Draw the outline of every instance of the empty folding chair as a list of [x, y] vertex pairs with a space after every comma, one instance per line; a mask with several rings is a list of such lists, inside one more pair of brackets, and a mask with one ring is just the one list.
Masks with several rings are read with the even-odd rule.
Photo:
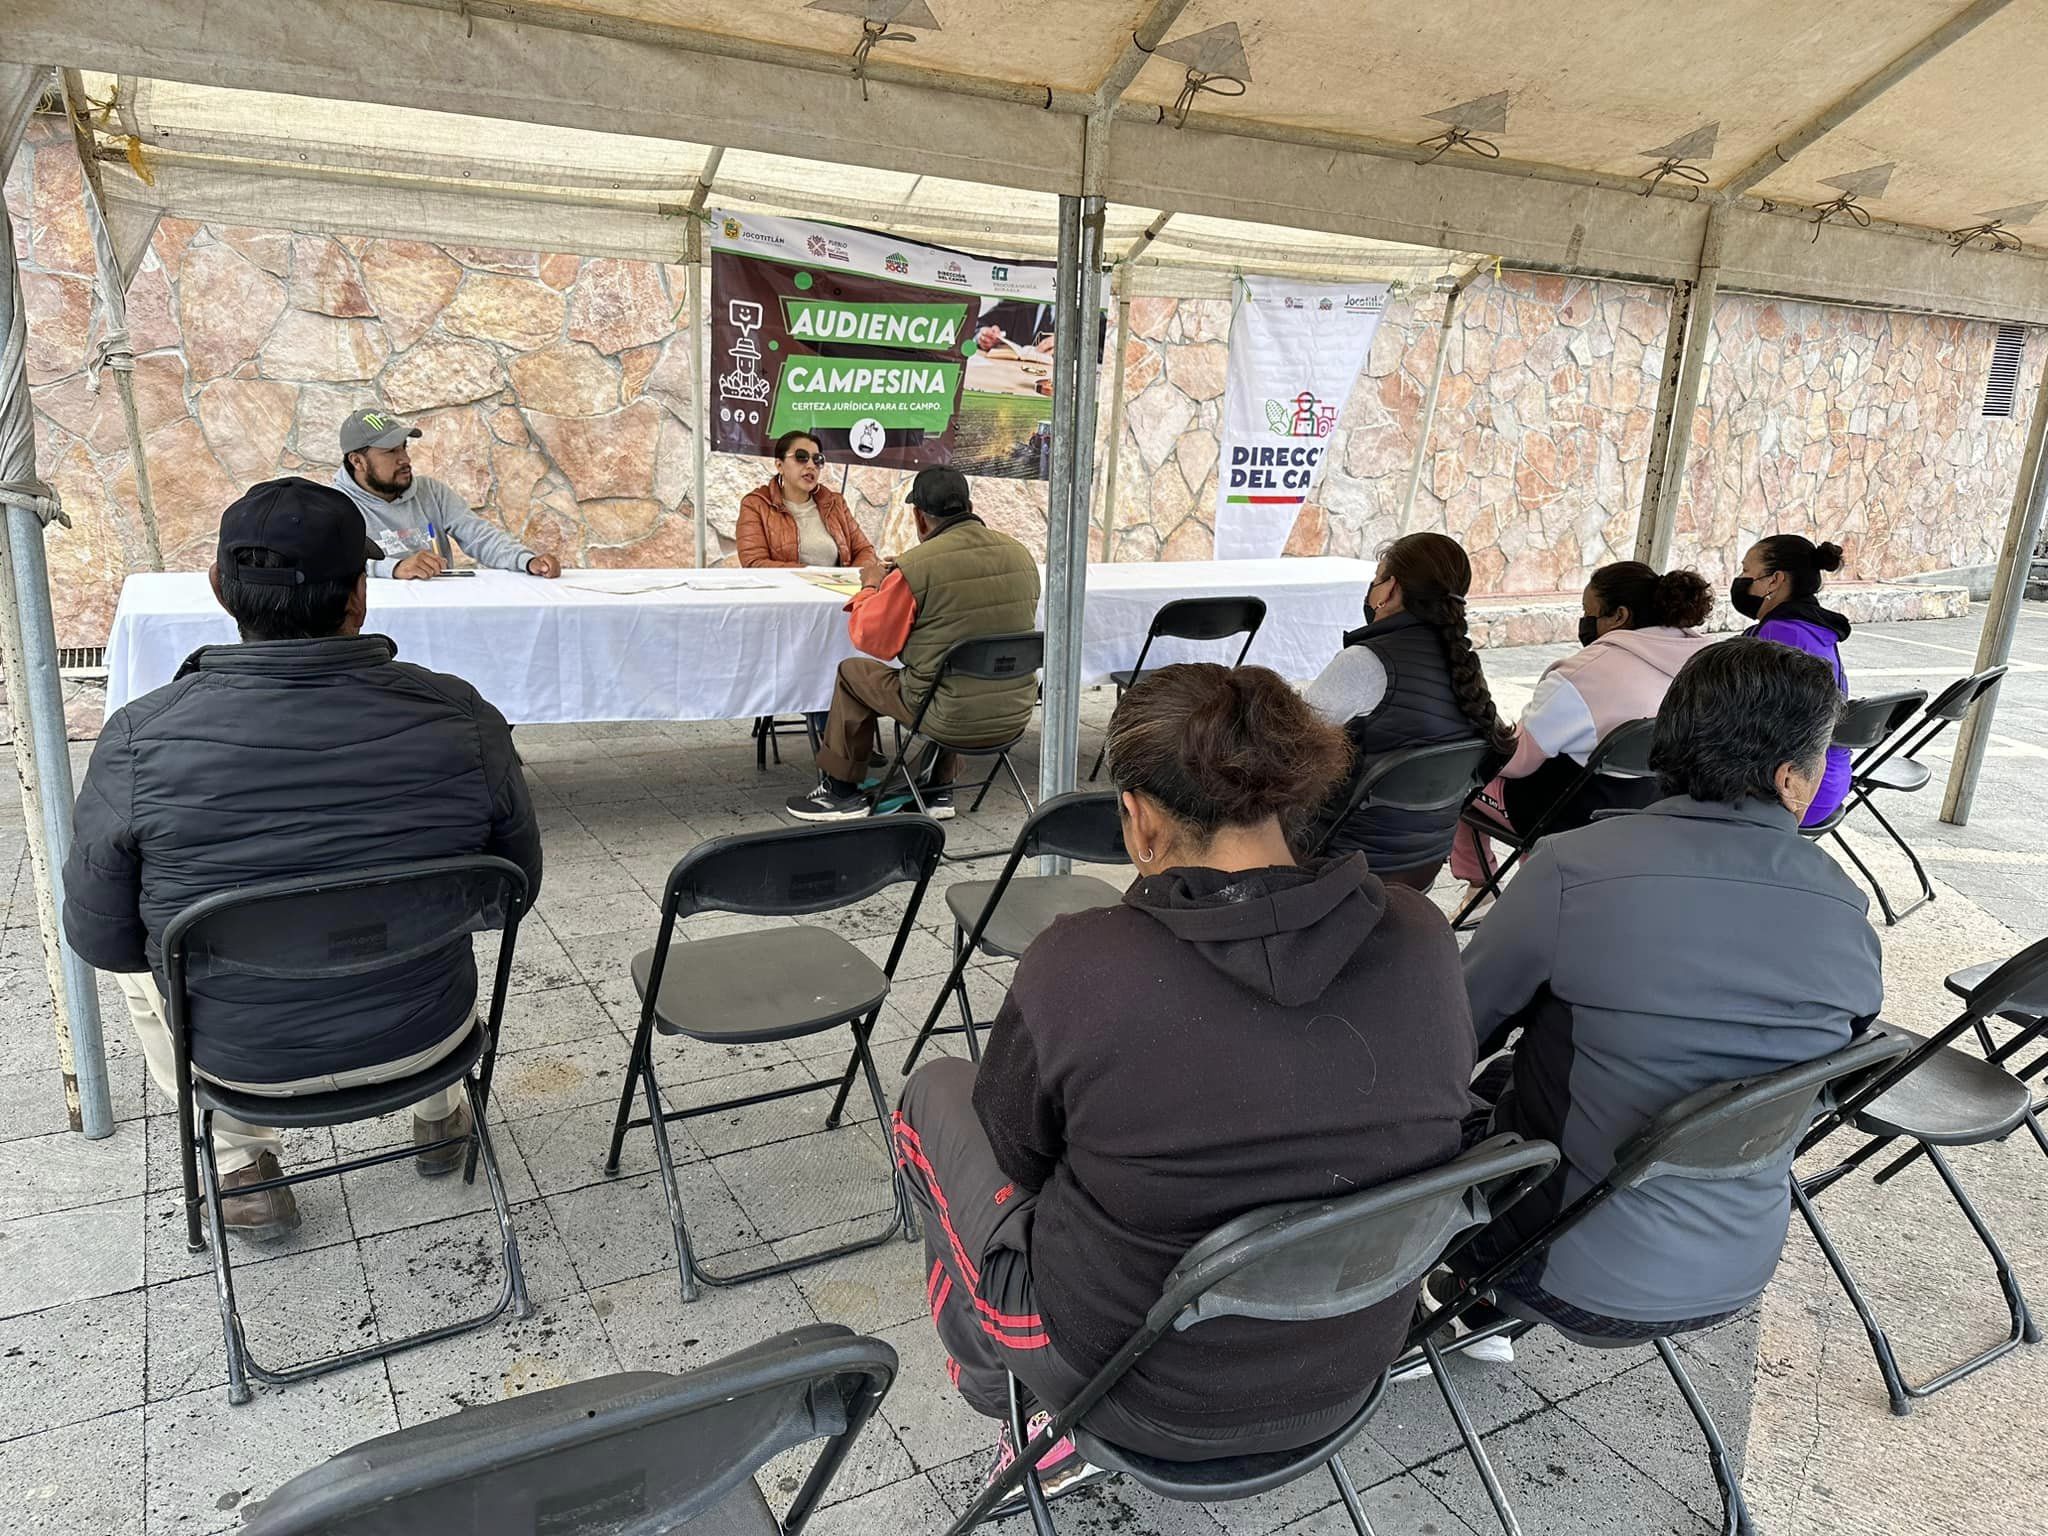
[[[905, 1060], [902, 1071], [908, 1075], [929, 1038], [936, 1033], [965, 1033], [971, 1058], [979, 1060], [980, 1052], [964, 970], [976, 953], [1016, 960], [1056, 917], [1120, 903], [1122, 891], [1095, 877], [1070, 873], [1017, 877], [1022, 862], [1033, 857], [1054, 857], [1096, 864], [1126, 864], [1118, 796], [1114, 791], [1070, 793], [1046, 802], [1027, 820], [996, 880], [957, 883], [947, 888], [947, 903], [954, 922], [952, 966]], [[948, 1027], [938, 1024], [950, 996], [956, 1000], [962, 1023]]]
[[[2017, 1027], [2018, 1032], [2002, 1044], [1993, 1040], [1987, 1022], [1980, 1019], [1976, 1031], [1990, 1062], [2003, 1066], [2038, 1043], [2048, 1032], [2048, 983], [2033, 989], [2022, 989], [1998, 1009], [1996, 1017]], [[1991, 960], [1963, 969], [1944, 979], [1948, 991], [1965, 999], [2003, 963]], [[2024, 1122], [2044, 1152], [2048, 1154], [2048, 1132], [2039, 1116], [2048, 1109], [2048, 1099], [2038, 1099], [2031, 1104]], [[2048, 1054], [2012, 1071], [2023, 1083], [2038, 1078], [2048, 1066]], [[1895, 1170], [1888, 1167], [1878, 1178], [1883, 1183]]]
[[1472, 895], [1453, 918], [1453, 927], [1462, 932], [1473, 926], [1472, 914], [1483, 901], [1500, 890], [1504, 877], [1556, 824], [1595, 779], [1644, 780], [1654, 777], [1648, 761], [1656, 724], [1653, 717], [1618, 724], [1597, 743], [1570, 789], [1556, 800], [1532, 827], [1509, 829], [1472, 808], [1461, 819], [1483, 837], [1509, 845], [1510, 855], [1493, 865], [1481, 889]]
[[[1035, 675], [1043, 665], [1044, 637], [1041, 631], [967, 639], [951, 646], [942, 659], [933, 685], [920, 703], [907, 730], [900, 723], [895, 726], [895, 754], [870, 793], [870, 805], [878, 808], [889, 795], [906, 790], [919, 813], [927, 810], [917, 772], [908, 764], [911, 751], [920, 741], [957, 756], [995, 759], [969, 810], [977, 812], [999, 772], [1006, 771], [1028, 812], [1034, 805], [1009, 756], [1028, 732], [1028, 724], [1006, 740], [992, 744], [973, 745], [940, 739], [925, 728], [925, 720], [934, 699], [950, 677], [987, 681], [1010, 681]], [[900, 774], [903, 790], [896, 788]]]
[[1358, 1536], [1371, 1536], [1371, 1528], [1340, 1455], [1381, 1404], [1387, 1373], [1359, 1383], [1365, 1401], [1350, 1420], [1314, 1443], [1292, 1450], [1183, 1462], [1137, 1454], [1109, 1443], [1087, 1429], [1086, 1417], [1163, 1337], [1221, 1319], [1250, 1319], [1277, 1325], [1330, 1319], [1362, 1311], [1415, 1285], [1445, 1254], [1543, 1181], [1559, 1162], [1555, 1146], [1503, 1134], [1476, 1146], [1450, 1162], [1340, 1199], [1275, 1205], [1254, 1210], [1221, 1227], [1186, 1251], [1139, 1328], [1036, 1438], [1027, 1437], [1017, 1383], [1010, 1385], [1011, 1434], [1021, 1453], [967, 1508], [947, 1532], [957, 1536], [975, 1527], [1022, 1482], [1038, 1536], [1055, 1536], [1035, 1466], [1053, 1443], [1071, 1432], [1083, 1457], [1172, 1500], [1202, 1503], [1250, 1498], [1327, 1466]]
[[[1193, 641], [1215, 641], [1242, 633], [1246, 638], [1231, 666], [1242, 665], [1267, 614], [1265, 601], [1253, 596], [1178, 599], [1167, 603], [1154, 614], [1135, 664], [1129, 669], [1109, 673], [1119, 702], [1143, 674], [1150, 646], [1157, 639], [1181, 639]], [[1092, 783], [1099, 774], [1107, 751], [1104, 746], [1087, 776]]]
[[1863, 871], [1873, 888], [1888, 926], [1935, 897], [1933, 887], [1917, 854], [1877, 806], [1874, 797], [1878, 792], [1917, 793], [1931, 781], [1934, 772], [1918, 755], [1952, 725], [1964, 719], [1979, 700], [1997, 685], [2008, 669], [2003, 665], [1959, 679], [1937, 695], [1910, 729], [1900, 731], [1855, 764], [1851, 790], [1835, 822], [1845, 819], [1855, 809], [1864, 807], [1907, 858], [1918, 882], [1920, 895], [1895, 911], [1885, 890], [1867, 870]]
[[1830, 835], [1871, 887], [1890, 926], [1903, 914], [1894, 912], [1882, 886], [1840, 832], [1841, 825], [1860, 801], [1853, 776], [1862, 772], [1864, 763], [1875, 765], [1890, 755], [1890, 747], [1904, 741], [1907, 726], [1927, 699], [1925, 690], [1906, 690], [1847, 701], [1831, 743], [1855, 753], [1851, 788], [1836, 809], [1822, 820], [1800, 828], [1803, 835], [1814, 840]]
[[1315, 830], [1312, 854], [1320, 854], [1343, 823], [1371, 808], [1418, 812], [1442, 811], [1464, 804], [1485, 783], [1484, 768], [1494, 754], [1489, 743], [1476, 739], [1396, 750], [1375, 756], [1355, 782], [1341, 812]]
[[[1556, 1328], [1575, 1342], [1595, 1347], [1642, 1343], [1579, 1336], [1521, 1305], [1502, 1283], [1607, 1200], [1660, 1179], [1717, 1180], [1744, 1177], [1775, 1167], [1789, 1171], [1796, 1143], [1838, 1094], [1850, 1093], [1909, 1051], [1910, 1039], [1881, 1028], [1822, 1058], [1765, 1075], [1706, 1088], [1672, 1104], [1619, 1149], [1609, 1176], [1564, 1207], [1549, 1223], [1478, 1273], [1464, 1278], [1446, 1305], [1421, 1309], [1409, 1342], [1426, 1360], [1505, 1532], [1519, 1536], [1520, 1528], [1442, 1356], [1496, 1335], [1518, 1336], [1539, 1324]], [[1754, 1531], [1721, 1436], [1666, 1335], [1651, 1340], [1703, 1434], [1723, 1501], [1725, 1536]], [[1447, 1350], [1438, 1346], [1433, 1336], [1489, 1293], [1515, 1320], [1465, 1333]]]
[[[1964, 1012], [1930, 1038], [1887, 1026], [1908, 1039], [1914, 1049], [1872, 1084], [1845, 1100], [1802, 1143], [1802, 1154], [1845, 1125], [1871, 1138], [1836, 1165], [1794, 1182], [1794, 1200], [1864, 1326], [1895, 1414], [1909, 1414], [1912, 1401], [1932, 1394], [2004, 1356], [2022, 1342], [2035, 1343], [2042, 1337], [2008, 1258], [1962, 1186], [1941, 1148], [1978, 1145], [2005, 1139], [2033, 1113], [2032, 1093], [2019, 1077], [1953, 1043], [2023, 998], [2035, 1003], [2048, 985], [2048, 940], [2042, 940], [2001, 965], [1968, 992]], [[1885, 1183], [1917, 1157], [1926, 1155], [1990, 1258], [2011, 1320], [2007, 1335], [1984, 1350], [1918, 1384], [1906, 1381], [1889, 1339], [1815, 1208], [1813, 1199], [1900, 1138], [1916, 1144], [1876, 1177]]]
[[[175, 915], [164, 930], [165, 1015], [173, 1046], [181, 1162], [190, 1251], [203, 1252], [202, 1213], [209, 1231], [226, 1350], [229, 1401], [238, 1405], [250, 1401], [249, 1380], [287, 1384], [485, 1326], [513, 1307], [520, 1318], [530, 1316], [516, 1237], [485, 1117], [517, 930], [528, 901], [523, 870], [505, 859], [477, 855], [381, 866], [345, 874], [308, 876], [238, 887], [198, 901]], [[264, 1366], [250, 1354], [237, 1306], [212, 1137], [214, 1114], [281, 1128], [339, 1126], [403, 1110], [460, 1081], [472, 1113], [465, 1181], [483, 1165], [499, 1229], [506, 1276], [495, 1304], [480, 1314], [383, 1343], [282, 1367]], [[371, 1086], [282, 1096], [235, 1091], [198, 1076], [192, 1067], [192, 986], [244, 974], [304, 983], [307, 991], [419, 960], [489, 929], [502, 934], [486, 1015], [461, 1046], [420, 1072]], [[238, 1194], [292, 1185], [410, 1158], [451, 1142], [393, 1148], [239, 1187]]]
[[[682, 1300], [695, 1300], [700, 1282], [723, 1286], [777, 1274], [879, 1245], [898, 1232], [918, 1232], [906, 1192], [891, 1163], [894, 1209], [887, 1224], [871, 1235], [802, 1257], [720, 1274], [705, 1267], [693, 1254], [667, 1124], [835, 1087], [829, 1078], [682, 1109], [665, 1109], [651, 1053], [656, 1032], [722, 1045], [769, 1044], [847, 1026], [881, 1124], [890, 1114], [869, 1049], [870, 1037], [944, 845], [944, 830], [925, 817], [904, 816], [724, 837], [699, 845], [675, 865], [665, 887], [656, 945], [634, 957], [630, 972], [643, 1002], [603, 1171], [617, 1175], [626, 1130], [647, 1125], [652, 1133], [678, 1261]], [[841, 934], [819, 926], [798, 924], [677, 943], [677, 923], [705, 911], [787, 918], [840, 909], [905, 883], [913, 887], [885, 964], [878, 966]], [[645, 1118], [630, 1118], [636, 1092], [644, 1098]], [[843, 1093], [823, 1127], [837, 1128]]]
[[[888, 1344], [827, 1323], [794, 1329], [684, 1374], [623, 1372], [471, 1407], [357, 1444], [285, 1483], [243, 1517], [243, 1536], [613, 1536], [686, 1530], [712, 1536], [798, 1536], [895, 1378], [898, 1357]], [[755, 1473], [778, 1455], [817, 1440], [825, 1443], [779, 1524], [755, 1482]]]
[[756, 717], [752, 727], [752, 735], [756, 748], [757, 770], [765, 770], [771, 751], [777, 766], [781, 766], [779, 740], [785, 736], [804, 735], [814, 757], [819, 747], [819, 737], [810, 715], [803, 715], [792, 718], [771, 716]]

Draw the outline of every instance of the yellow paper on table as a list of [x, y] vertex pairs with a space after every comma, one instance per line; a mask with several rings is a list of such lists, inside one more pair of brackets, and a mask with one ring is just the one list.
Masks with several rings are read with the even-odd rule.
[[848, 576], [834, 571], [805, 570], [798, 572], [802, 579], [814, 585], [845, 597], [850, 598], [860, 591], [860, 582], [857, 576]]

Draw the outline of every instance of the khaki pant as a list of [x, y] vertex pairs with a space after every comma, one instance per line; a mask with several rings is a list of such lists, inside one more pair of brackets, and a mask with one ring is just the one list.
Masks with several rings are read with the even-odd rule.
[[[360, 1069], [279, 1083], [243, 1083], [200, 1074], [223, 1087], [246, 1093], [286, 1097], [382, 1083], [423, 1071], [458, 1048], [476, 1027], [472, 1018], [442, 1041], [410, 1056]], [[173, 1046], [160, 991], [149, 973], [116, 973], [152, 1078], [164, 1093], [175, 1100], [176, 1082]], [[222, 1176], [251, 1167], [264, 1151], [281, 1157], [281, 1135], [273, 1128], [251, 1125], [223, 1112], [213, 1115], [213, 1144], [218, 1170]], [[415, 1116], [437, 1121], [453, 1115], [463, 1096], [459, 1082], [413, 1106]]]
[[[816, 759], [822, 772], [838, 780], [858, 784], [866, 777], [868, 760], [875, 746], [878, 718], [886, 717], [909, 726], [914, 714], [902, 696], [901, 671], [880, 661], [860, 657], [845, 659], [838, 668], [834, 695]], [[956, 760], [954, 753], [941, 752], [933, 768], [932, 783], [949, 785], [953, 782]]]

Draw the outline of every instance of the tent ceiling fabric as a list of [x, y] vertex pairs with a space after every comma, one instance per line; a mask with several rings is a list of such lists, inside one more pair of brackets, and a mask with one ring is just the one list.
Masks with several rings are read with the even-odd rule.
[[[1401, 8], [1360, 7], [1355, 0], [305, 0], [121, 0], [9, 0], [0, 9], [0, 57], [139, 76], [133, 127], [164, 169], [154, 192], [126, 177], [122, 201], [268, 216], [336, 229], [410, 219], [409, 233], [449, 235], [464, 222], [578, 231], [571, 248], [672, 256], [707, 143], [724, 145], [718, 200], [899, 228], [907, 235], [1025, 255], [1049, 252], [1055, 193], [1099, 188], [1112, 200], [1106, 248], [1117, 252], [1161, 208], [1177, 217], [1144, 261], [1149, 269], [1272, 267], [1439, 270], [1476, 250], [1519, 262], [1667, 283], [1693, 274], [1717, 188], [1957, 18], [1990, 17], [1805, 148], [1728, 209], [1723, 286], [2048, 324], [2048, 259], [1976, 248], [1951, 258], [1943, 235], [2048, 199], [2048, 135], [2035, 130], [2031, 88], [2048, 67], [2048, 5], [1975, 0], [1458, 0]], [[1875, 229], [1833, 223], [1815, 244], [1809, 210], [1880, 165], [1890, 176], [1856, 201]], [[1191, 62], [1244, 70], [1243, 94], [1196, 93], [1185, 128], [1170, 126]], [[1174, 237], [1183, 217], [1276, 225], [1286, 235]], [[1641, 181], [1675, 145], [1708, 185]], [[852, 78], [864, 13], [887, 29]], [[1109, 132], [1082, 131], [1126, 79]], [[2029, 236], [2024, 210], [2007, 233]]]

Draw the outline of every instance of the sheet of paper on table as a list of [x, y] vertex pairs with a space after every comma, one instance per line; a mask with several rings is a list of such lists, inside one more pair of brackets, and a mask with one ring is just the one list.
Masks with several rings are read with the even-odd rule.
[[575, 590], [618, 596], [628, 596], [668, 590], [728, 591], [771, 589], [773, 582], [739, 572], [690, 572], [643, 570], [578, 570], [565, 572], [559, 579], [561, 585]]
[[797, 573], [803, 580], [826, 590], [849, 598], [860, 592], [861, 586], [858, 576], [834, 569], [801, 569]]

